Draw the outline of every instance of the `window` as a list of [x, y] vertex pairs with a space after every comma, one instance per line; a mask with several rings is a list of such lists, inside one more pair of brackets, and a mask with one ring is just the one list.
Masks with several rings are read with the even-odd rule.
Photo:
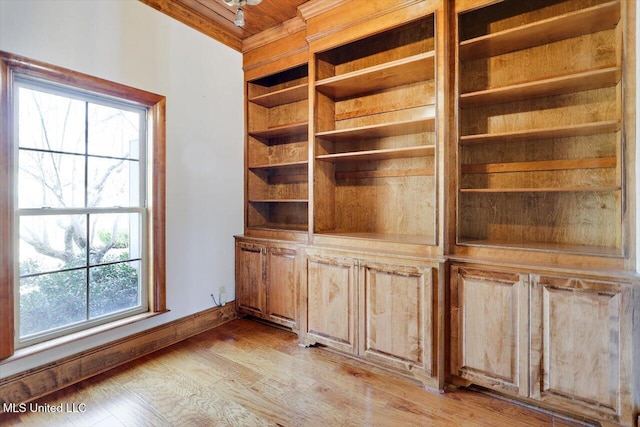
[[140, 313], [164, 310], [164, 98], [71, 71], [0, 52], [2, 63], [2, 110], [0, 159], [2, 190], [0, 194], [0, 307], [2, 325], [15, 325], [14, 330], [0, 332], [0, 357], [8, 357], [14, 349]]

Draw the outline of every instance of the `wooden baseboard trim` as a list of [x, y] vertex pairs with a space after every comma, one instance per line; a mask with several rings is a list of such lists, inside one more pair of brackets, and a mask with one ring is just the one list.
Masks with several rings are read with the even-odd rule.
[[[214, 328], [236, 318], [235, 304], [228, 303], [223, 307], [217, 307], [200, 312], [94, 348], [0, 380], [0, 405], [8, 403], [25, 403], [93, 376], [198, 334]], [[0, 413], [4, 412], [0, 406]]]

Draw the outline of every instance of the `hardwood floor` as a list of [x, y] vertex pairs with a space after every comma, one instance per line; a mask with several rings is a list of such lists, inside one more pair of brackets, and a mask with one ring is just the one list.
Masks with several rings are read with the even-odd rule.
[[50, 395], [38, 401], [39, 407], [62, 408], [62, 413], [31, 412], [35, 407], [27, 404], [25, 413], [0, 414], [0, 425], [43, 426], [222, 426], [414, 426], [575, 426], [579, 424], [472, 391], [456, 390], [442, 394], [426, 391], [411, 382], [323, 349], [299, 347], [295, 334], [248, 319], [239, 319], [133, 362]]

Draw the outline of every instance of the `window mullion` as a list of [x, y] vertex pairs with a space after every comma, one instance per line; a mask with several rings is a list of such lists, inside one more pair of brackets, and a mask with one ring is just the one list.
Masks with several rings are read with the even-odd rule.
[[[90, 294], [89, 296], [90, 288], [90, 243], [91, 239], [90, 232], [91, 232], [90, 225], [90, 213], [86, 213], [86, 241], [85, 246], [86, 260], [85, 283], [85, 319], [89, 321]], [[88, 168], [89, 120], [88, 115], [89, 103], [85, 101], [85, 115], [84, 140], [85, 144], [84, 181], [84, 204], [85, 208], [89, 208]]]

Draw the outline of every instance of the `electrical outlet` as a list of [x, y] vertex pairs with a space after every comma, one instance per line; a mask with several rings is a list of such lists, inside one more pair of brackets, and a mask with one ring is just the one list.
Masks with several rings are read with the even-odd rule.
[[227, 297], [225, 287], [223, 286], [222, 285], [219, 289], [219, 302], [220, 306], [224, 306], [225, 305], [227, 301]]

